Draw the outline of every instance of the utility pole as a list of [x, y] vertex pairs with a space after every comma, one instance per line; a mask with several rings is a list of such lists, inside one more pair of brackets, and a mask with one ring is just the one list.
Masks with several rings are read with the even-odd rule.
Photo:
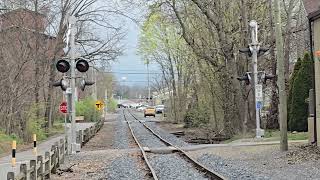
[[258, 25], [256, 21], [252, 20], [253, 21], [250, 21], [251, 32], [251, 36], [252, 42], [250, 45], [250, 50], [252, 53], [253, 72], [253, 76], [254, 96], [255, 101], [256, 117], [256, 138], [261, 138], [264, 134], [263, 130], [260, 127], [260, 110], [262, 103], [262, 85], [258, 84], [258, 68], [257, 64], [258, 54], [260, 49], [260, 45], [258, 41]]
[[76, 150], [76, 131], [75, 118], [76, 114], [75, 105], [75, 97], [76, 99], [75, 92], [76, 94], [75, 87], [75, 78], [76, 80], [75, 73], [75, 33], [76, 29], [75, 25], [76, 23], [76, 19], [74, 16], [70, 16], [70, 21], [69, 19], [70, 27], [70, 63], [71, 75], [70, 79], [71, 91], [71, 99], [70, 103], [71, 109], [70, 115], [71, 114], [70, 118], [71, 124], [71, 154], [75, 154], [76, 153], [75, 148]]
[[147, 76], [148, 80], [148, 105], [150, 105], [150, 98], [151, 94], [150, 85], [150, 79], [149, 64], [149, 59], [147, 62], [147, 70], [148, 78]]
[[105, 98], [104, 105], [105, 103], [104, 110], [104, 118], [106, 118], [108, 109], [108, 90], [106, 87], [105, 91], [105, 95], [104, 100]]
[[95, 67], [93, 61], [92, 63], [92, 82], [95, 82], [94, 87], [92, 89], [92, 97], [95, 99], [93, 100], [97, 100], [97, 80]]
[[276, 0], [275, 3], [276, 31], [276, 39], [277, 61], [277, 83], [279, 91], [279, 106], [278, 104], [279, 112], [280, 134], [280, 147], [281, 151], [287, 151], [288, 149], [287, 128], [287, 97], [285, 83], [285, 75], [284, 71], [285, 71], [284, 65], [283, 40], [281, 25], [280, 2], [280, 0]]

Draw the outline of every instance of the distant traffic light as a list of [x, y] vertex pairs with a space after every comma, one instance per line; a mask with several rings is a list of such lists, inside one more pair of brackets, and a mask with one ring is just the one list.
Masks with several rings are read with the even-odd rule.
[[84, 80], [86, 79], [82, 79], [80, 83], [80, 88], [83, 92], [84, 91], [86, 86], [90, 86], [94, 84], [96, 82], [88, 81]]
[[59, 72], [64, 73], [68, 72], [70, 68], [70, 65], [68, 61], [64, 60], [60, 60], [56, 63], [56, 67]]
[[251, 81], [251, 79], [250, 72], [246, 72], [244, 76], [238, 77], [236, 78], [240, 81], [245, 81], [246, 85], [249, 85]]
[[58, 81], [51, 84], [55, 87], [59, 87], [60, 86], [63, 91], [67, 91], [66, 90], [68, 87], [68, 82], [67, 84], [66, 80], [62, 79]]
[[88, 71], [89, 67], [89, 63], [85, 60], [81, 59], [77, 61], [76, 65], [76, 69], [80, 72], [84, 72]]

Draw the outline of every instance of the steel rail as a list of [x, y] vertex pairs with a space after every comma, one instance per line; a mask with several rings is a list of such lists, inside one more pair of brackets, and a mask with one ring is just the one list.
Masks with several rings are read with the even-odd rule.
[[229, 179], [216, 172], [212, 170], [211, 170], [206, 166], [190, 156], [185, 151], [169, 142], [163, 138], [153, 130], [146, 125], [141, 121], [134, 115], [128, 109], [129, 114], [135, 119], [139, 122], [146, 128], [154, 135], [163, 142], [168, 145], [174, 147], [179, 154], [180, 155], [186, 158], [190, 162], [200, 171], [204, 173], [205, 173], [205, 175], [211, 179], [220, 180], [225, 180]]
[[127, 120], [124, 110], [123, 111], [124, 118], [127, 123], [130, 130], [131, 134], [139, 148], [143, 156], [143, 158], [149, 169], [151, 173], [152, 177], [154, 180], [158, 180], [158, 178], [155, 171], [152, 167], [148, 159], [145, 151], [141, 145], [138, 141], [133, 131], [129, 121]]

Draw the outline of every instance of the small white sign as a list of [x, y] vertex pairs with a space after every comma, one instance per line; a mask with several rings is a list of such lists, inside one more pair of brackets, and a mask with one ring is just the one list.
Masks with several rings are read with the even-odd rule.
[[256, 101], [263, 101], [263, 96], [262, 85], [259, 84], [255, 86], [257, 87], [255, 88], [256, 90], [255, 97], [256, 95]]
[[67, 88], [66, 90], [66, 94], [72, 94], [72, 92], [71, 88]]

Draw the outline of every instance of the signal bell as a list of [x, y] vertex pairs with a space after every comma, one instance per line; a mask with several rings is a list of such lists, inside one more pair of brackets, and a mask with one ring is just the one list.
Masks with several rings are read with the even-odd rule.
[[83, 59], [79, 60], [78, 60], [76, 64], [76, 69], [80, 72], [84, 72], [88, 71], [89, 67], [89, 63], [85, 60], [81, 60]]
[[244, 81], [246, 85], [250, 85], [251, 78], [250, 73], [251, 72], [246, 72], [244, 76], [238, 77], [237, 76], [237, 80], [242, 81]]
[[63, 91], [67, 91], [66, 90], [68, 87], [68, 82], [67, 84], [66, 80], [62, 79], [61, 80], [53, 83], [52, 85], [55, 87], [59, 87], [60, 86]]
[[96, 82], [88, 81], [84, 80], [86, 79], [82, 79], [80, 83], [80, 88], [83, 92], [84, 91], [86, 86], [90, 86], [94, 84]]
[[59, 72], [64, 73], [68, 72], [70, 68], [70, 65], [68, 61], [64, 60], [60, 60], [56, 63], [56, 67]]

